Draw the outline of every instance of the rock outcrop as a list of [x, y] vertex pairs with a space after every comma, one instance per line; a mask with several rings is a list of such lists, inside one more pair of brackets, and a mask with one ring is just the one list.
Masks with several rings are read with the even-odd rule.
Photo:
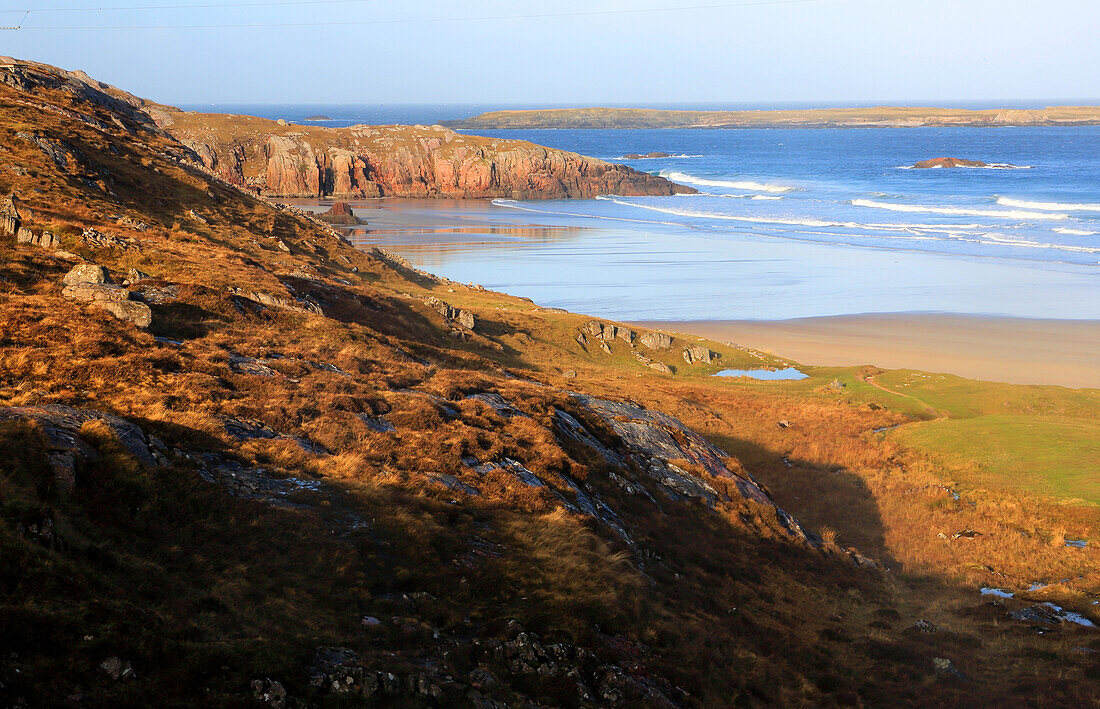
[[719, 357], [720, 355], [701, 345], [694, 345], [683, 348], [682, 355], [684, 360], [689, 364], [709, 364]]
[[441, 314], [448, 321], [456, 322], [463, 327], [469, 330], [475, 330], [476, 326], [476, 317], [469, 311], [456, 308], [433, 296], [430, 296], [424, 301]]
[[137, 460], [144, 465], [153, 466], [155, 461], [144, 432], [135, 424], [115, 416], [96, 411], [52, 404], [41, 406], [9, 407], [0, 408], [0, 421], [21, 420], [33, 422], [41, 432], [46, 445], [48, 462], [56, 490], [62, 494], [70, 494], [75, 490], [77, 469], [87, 462], [96, 460], [101, 456], [94, 445], [82, 435], [83, 427], [90, 422], [100, 422], [115, 439]]
[[112, 283], [107, 269], [98, 265], [82, 264], [75, 267], [64, 276], [62, 295], [69, 299], [87, 303], [95, 307], [106, 311], [118, 319], [128, 321], [140, 328], [150, 327], [152, 320], [152, 312], [147, 304], [131, 300], [131, 291]]
[[657, 332], [650, 332], [642, 335], [639, 341], [645, 347], [651, 349], [670, 349], [672, 345], [672, 337], [666, 334]]
[[192, 150], [205, 167], [230, 183], [276, 197], [370, 198], [383, 196], [461, 198], [589, 198], [603, 194], [635, 195], [669, 195], [696, 191], [626, 166], [520, 141], [463, 135], [439, 126], [355, 126], [344, 128], [286, 125], [251, 117], [184, 112], [173, 114], [172, 134]]
[[14, 195], [8, 195], [0, 204], [0, 235], [8, 237], [16, 237], [24, 218], [20, 211], [19, 205]]

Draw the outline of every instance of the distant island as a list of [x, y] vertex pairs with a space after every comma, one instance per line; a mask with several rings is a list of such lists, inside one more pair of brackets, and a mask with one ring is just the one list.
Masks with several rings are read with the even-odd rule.
[[313, 115], [303, 119], [309, 121], [329, 121], [334, 120], [330, 117], [325, 115]]
[[496, 111], [461, 120], [443, 121], [444, 125], [454, 128], [478, 130], [497, 129], [647, 129], [672, 128], [804, 128], [931, 127], [1075, 126], [1100, 125], [1100, 106], [1065, 106], [1040, 109], [1002, 109], [980, 110], [909, 107], [888, 107], [747, 111], [691, 111], [625, 108], [594, 108]]

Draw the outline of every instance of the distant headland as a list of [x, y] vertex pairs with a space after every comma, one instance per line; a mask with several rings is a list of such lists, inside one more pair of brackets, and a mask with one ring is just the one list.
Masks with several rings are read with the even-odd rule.
[[1038, 109], [998, 109], [982, 110], [906, 107], [839, 108], [796, 110], [696, 111], [623, 108], [599, 108], [512, 110], [488, 112], [466, 119], [442, 122], [449, 127], [465, 129], [541, 129], [546, 128], [579, 129], [736, 128], [822, 128], [1062, 126], [1100, 125], [1100, 106], [1063, 106]]

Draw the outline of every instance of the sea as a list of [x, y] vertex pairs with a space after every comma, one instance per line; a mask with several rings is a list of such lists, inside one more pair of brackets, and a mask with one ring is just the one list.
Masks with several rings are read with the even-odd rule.
[[[360, 229], [353, 234], [358, 243], [383, 246], [440, 275], [532, 298], [543, 304], [624, 320], [770, 319], [886, 312], [942, 312], [1038, 318], [1100, 319], [1100, 127], [1002, 128], [722, 129], [644, 130], [531, 130], [475, 131], [483, 135], [525, 140], [616, 162], [695, 188], [699, 194], [658, 197], [607, 195], [588, 200], [490, 200], [467, 204], [415, 202], [404, 207], [438, 230]], [[331, 126], [392, 123], [429, 124], [500, 108], [496, 106], [221, 106], [200, 108]], [[913, 169], [915, 162], [946, 156], [984, 161], [988, 168]], [[666, 153], [669, 157], [626, 159], [626, 154]], [[746, 108], [694, 104], [675, 108]], [[456, 222], [469, 228], [446, 230]]]

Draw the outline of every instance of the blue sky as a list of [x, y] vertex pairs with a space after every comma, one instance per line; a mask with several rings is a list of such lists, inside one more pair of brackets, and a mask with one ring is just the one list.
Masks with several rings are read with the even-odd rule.
[[[731, 103], [829, 102], [834, 104], [902, 101], [969, 102], [983, 100], [1100, 99], [1100, 0], [831, 0], [699, 9], [723, 0], [475, 0], [443, 2], [424, 0], [351, 0], [308, 4], [164, 9], [164, 5], [218, 4], [218, 0], [35, 0], [23, 30], [0, 33], [0, 53], [77, 69], [141, 95], [169, 103], [392, 103], [605, 104], [702, 102]], [[446, 18], [626, 10], [677, 7], [670, 11], [558, 17], [437, 21]], [[158, 5], [158, 9], [51, 13], [46, 9], [106, 6]], [[26, 6], [3, 0], [0, 25], [17, 24]], [[179, 25], [287, 24], [279, 27], [179, 27]], [[86, 29], [137, 25], [171, 29]], [[236, 4], [261, 0], [224, 0]]]

